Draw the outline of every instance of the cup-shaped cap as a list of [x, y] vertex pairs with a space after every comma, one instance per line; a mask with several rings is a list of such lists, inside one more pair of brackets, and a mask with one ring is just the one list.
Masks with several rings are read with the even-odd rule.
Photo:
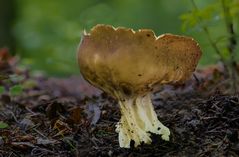
[[196, 41], [189, 37], [168, 34], [164, 34], [158, 37], [156, 37], [153, 31], [148, 29], [142, 29], [134, 32], [132, 29], [122, 28], [113, 28], [112, 26], [104, 25], [97, 25], [88, 33], [84, 33], [78, 51], [78, 61], [83, 77], [95, 86], [116, 97], [131, 97], [151, 91], [156, 86], [162, 84], [173, 84], [180, 83], [189, 78], [195, 69], [201, 54], [200, 47]]

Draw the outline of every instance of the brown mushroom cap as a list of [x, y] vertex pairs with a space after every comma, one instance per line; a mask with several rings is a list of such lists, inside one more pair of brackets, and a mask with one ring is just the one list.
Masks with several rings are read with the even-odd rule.
[[89, 34], [85, 33], [80, 44], [78, 51], [78, 60], [81, 72], [84, 78], [95, 86], [116, 97], [121, 98], [126, 96], [130, 97], [145, 93], [153, 89], [154, 85], [165, 84], [173, 84], [182, 82], [189, 78], [195, 69], [201, 55], [201, 51], [198, 43], [189, 37], [167, 34], [156, 37], [152, 30], [144, 29], [133, 31], [132, 29], [122, 28], [114, 28], [108, 25], [96, 25], [90, 32]]

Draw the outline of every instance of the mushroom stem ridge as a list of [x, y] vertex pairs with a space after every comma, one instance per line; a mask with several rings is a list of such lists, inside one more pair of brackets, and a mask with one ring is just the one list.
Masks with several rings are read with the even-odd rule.
[[150, 94], [147, 94], [147, 95], [134, 98], [127, 99], [123, 101], [119, 101], [121, 112], [121, 117], [120, 121], [116, 126], [116, 130], [119, 134], [119, 141], [120, 147], [129, 148], [130, 148], [130, 143], [132, 139], [134, 142], [134, 146], [137, 147], [142, 142], [148, 144], [152, 142], [149, 132], [161, 135], [162, 139], [168, 141], [169, 139], [170, 132], [168, 128], [161, 123], [158, 119], [153, 107], [151, 100]]

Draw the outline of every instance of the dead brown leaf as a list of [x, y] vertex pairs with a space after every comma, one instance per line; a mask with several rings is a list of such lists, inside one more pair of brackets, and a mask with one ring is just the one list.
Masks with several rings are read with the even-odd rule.
[[58, 117], [58, 113], [64, 113], [66, 111], [62, 103], [57, 101], [58, 100], [54, 100], [50, 103], [49, 103], [46, 109], [46, 114], [49, 119], [52, 119]]
[[82, 108], [80, 107], [73, 107], [73, 108], [69, 110], [70, 114], [70, 120], [74, 122], [72, 123], [79, 124], [81, 123], [83, 119], [83, 115], [84, 113]]

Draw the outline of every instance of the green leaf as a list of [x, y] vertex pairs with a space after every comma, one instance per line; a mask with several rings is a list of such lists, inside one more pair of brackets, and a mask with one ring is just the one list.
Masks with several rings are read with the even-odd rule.
[[8, 124], [1, 121], [0, 122], [0, 129], [4, 129], [8, 127]]
[[6, 89], [2, 86], [0, 86], [0, 94], [3, 94], [5, 90]]
[[10, 94], [15, 96], [20, 95], [23, 91], [23, 89], [21, 85], [16, 85], [10, 88]]

